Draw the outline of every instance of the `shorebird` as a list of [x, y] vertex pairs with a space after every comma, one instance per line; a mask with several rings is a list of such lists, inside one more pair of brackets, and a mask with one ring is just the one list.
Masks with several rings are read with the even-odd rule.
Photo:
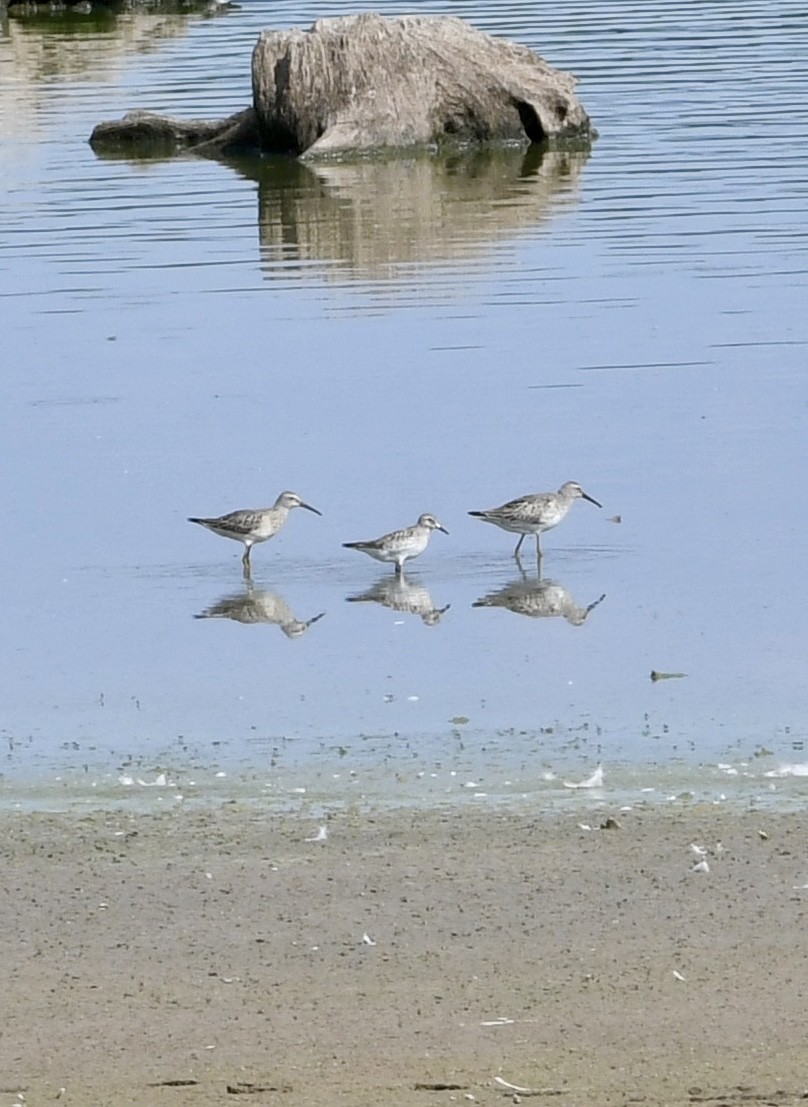
[[286, 522], [290, 510], [301, 507], [321, 516], [321, 511], [304, 502], [295, 492], [285, 491], [280, 494], [272, 507], [234, 511], [219, 517], [209, 518], [189, 517], [189, 521], [200, 525], [223, 537], [242, 542], [245, 548], [242, 560], [245, 575], [249, 576], [251, 569], [251, 546], [268, 540], [278, 533]]
[[585, 492], [577, 482], [567, 481], [557, 492], [551, 493], [528, 494], [510, 501], [498, 507], [482, 511], [469, 511], [469, 515], [478, 517], [507, 531], [521, 534], [513, 555], [518, 558], [520, 548], [526, 535], [532, 534], [536, 535], [537, 557], [542, 558], [541, 534], [557, 526], [565, 517], [576, 498], [583, 498], [600, 508], [601, 504]]
[[344, 548], [356, 549], [381, 562], [395, 562], [395, 572], [400, 575], [405, 561], [419, 555], [426, 549], [432, 530], [439, 530], [447, 535], [449, 533], [433, 515], [424, 512], [413, 526], [392, 532], [374, 540], [343, 543]]

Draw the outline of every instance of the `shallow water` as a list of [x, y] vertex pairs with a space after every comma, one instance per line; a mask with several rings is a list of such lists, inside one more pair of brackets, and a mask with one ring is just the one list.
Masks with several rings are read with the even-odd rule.
[[[677, 792], [757, 764], [761, 773], [805, 762], [806, 593], [804, 579], [808, 322], [808, 118], [798, 110], [808, 53], [808, 35], [789, 3], [735, 3], [730, 7], [572, 3], [556, 11], [462, 3], [442, 6], [491, 32], [517, 38], [580, 79], [579, 92], [601, 135], [587, 155], [506, 152], [309, 167], [282, 163], [96, 159], [86, 142], [94, 123], [139, 106], [187, 116], [221, 116], [249, 102], [249, 54], [260, 28], [312, 22], [325, 8], [243, 6], [218, 17], [122, 15], [103, 27], [7, 19], [0, 36], [0, 314], [4, 617], [0, 630], [3, 773], [10, 788], [60, 775], [115, 784], [128, 770], [254, 774], [292, 789], [335, 778], [331, 755], [393, 794], [414, 760], [427, 778], [435, 759], [486, 791], [529, 779], [543, 796], [544, 772], [582, 780], [602, 761], [607, 783], [621, 773], [673, 773]], [[487, 597], [546, 596], [528, 551], [525, 580], [512, 558], [512, 537], [465, 515], [525, 492], [552, 489], [574, 478], [605, 507], [580, 503], [546, 540], [542, 572], [580, 612], [598, 601], [582, 623], [477, 604]], [[288, 486], [324, 513], [296, 512], [279, 538], [254, 550], [255, 591], [243, 588], [238, 547], [190, 525], [184, 518], [270, 502]], [[410, 523], [429, 509], [448, 527], [410, 571], [410, 594], [390, 594], [390, 574], [340, 544]], [[272, 615], [263, 624], [238, 621], [248, 607]], [[686, 675], [652, 683], [651, 670]]]

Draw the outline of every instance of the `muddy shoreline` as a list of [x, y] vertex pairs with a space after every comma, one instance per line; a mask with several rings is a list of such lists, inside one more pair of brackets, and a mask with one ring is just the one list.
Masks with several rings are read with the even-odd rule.
[[[805, 1038], [808, 863], [801, 813], [739, 812], [713, 807], [614, 813], [620, 827], [606, 830], [602, 808], [549, 818], [495, 811], [403, 810], [375, 815], [348, 811], [331, 816], [324, 840], [313, 820], [233, 804], [205, 812], [2, 813], [0, 920], [6, 966], [0, 1046], [0, 1102], [39, 1102], [191, 1105], [239, 1101], [285, 1105], [497, 1103], [518, 1098], [560, 1104], [795, 1103], [806, 1095]], [[704, 849], [709, 872], [694, 872], [693, 842]]]

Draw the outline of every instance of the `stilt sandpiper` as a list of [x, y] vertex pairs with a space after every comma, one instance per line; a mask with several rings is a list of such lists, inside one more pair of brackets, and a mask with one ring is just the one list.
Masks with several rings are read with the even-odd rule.
[[219, 517], [207, 518], [190, 517], [188, 521], [198, 524], [221, 536], [242, 542], [245, 548], [242, 560], [245, 575], [249, 575], [251, 570], [251, 549], [253, 545], [267, 541], [276, 535], [286, 523], [290, 510], [301, 507], [321, 516], [321, 511], [304, 502], [295, 492], [285, 491], [280, 494], [272, 507], [255, 509], [237, 510]]
[[439, 530], [447, 535], [449, 533], [433, 515], [424, 512], [415, 525], [386, 534], [376, 540], [343, 543], [344, 547], [358, 550], [381, 562], [394, 562], [396, 574], [401, 573], [405, 561], [418, 556], [426, 549], [432, 530]]
[[582, 498], [601, 508], [601, 504], [590, 496], [575, 481], [567, 481], [557, 492], [549, 493], [529, 494], [510, 501], [498, 507], [481, 511], [469, 511], [470, 515], [480, 518], [510, 532], [521, 534], [513, 555], [517, 558], [525, 535], [536, 535], [537, 557], [542, 558], [541, 534], [557, 526], [565, 517], [576, 499]]

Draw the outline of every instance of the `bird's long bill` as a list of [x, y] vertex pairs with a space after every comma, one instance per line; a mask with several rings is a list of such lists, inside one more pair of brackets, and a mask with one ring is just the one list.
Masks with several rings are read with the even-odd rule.
[[304, 508], [322, 517], [322, 512], [310, 505], [300, 500], [300, 504], [299, 506]]
[[602, 509], [602, 504], [586, 493], [582, 491], [582, 497], [596, 506]]
[[437, 529], [438, 529], [442, 532], [447, 535], [449, 534], [448, 530], [443, 526], [439, 525]]

